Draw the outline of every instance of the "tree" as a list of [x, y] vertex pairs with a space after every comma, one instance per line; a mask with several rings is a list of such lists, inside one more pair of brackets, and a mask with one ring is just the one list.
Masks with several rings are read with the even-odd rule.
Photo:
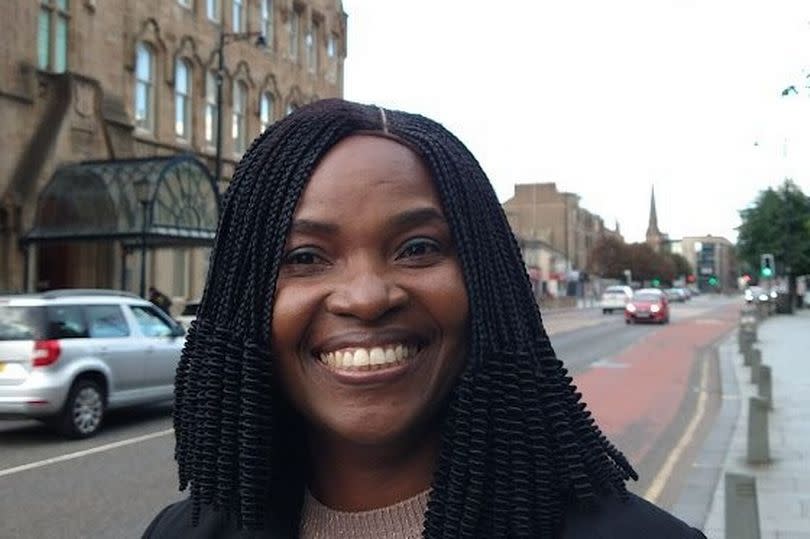
[[608, 278], [622, 278], [624, 270], [629, 268], [627, 246], [624, 242], [616, 238], [605, 236], [598, 240], [591, 249], [588, 260], [588, 272], [592, 274]]
[[675, 278], [684, 277], [692, 273], [692, 268], [688, 260], [682, 255], [675, 253], [670, 253], [670, 258], [674, 264], [675, 272]]
[[738, 228], [738, 243], [737, 247], [739, 258], [750, 267], [759, 268], [761, 255], [765, 253], [773, 253], [776, 263], [777, 275], [788, 276], [789, 308], [792, 313], [796, 298], [797, 276], [810, 273], [810, 200], [791, 179], [786, 179], [782, 185], [776, 189], [770, 188], [760, 192], [753, 205], [740, 211], [742, 223]]

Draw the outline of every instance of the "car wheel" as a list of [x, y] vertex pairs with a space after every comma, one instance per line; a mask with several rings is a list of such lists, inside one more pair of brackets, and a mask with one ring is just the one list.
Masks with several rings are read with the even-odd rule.
[[106, 406], [104, 392], [98, 383], [90, 379], [78, 379], [72, 386], [59, 421], [59, 430], [68, 437], [79, 439], [93, 436], [100, 428], [103, 420]]

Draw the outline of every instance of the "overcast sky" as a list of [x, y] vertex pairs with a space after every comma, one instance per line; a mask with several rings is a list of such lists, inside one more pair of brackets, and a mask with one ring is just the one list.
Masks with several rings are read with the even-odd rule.
[[[675, 238], [687, 235], [723, 235], [735, 241], [740, 209], [751, 203], [762, 188], [780, 183], [787, 173], [810, 195], [810, 97], [805, 77], [810, 71], [810, 0], [489, 0], [342, 0], [349, 17], [348, 56], [345, 67], [345, 98], [424, 114], [443, 123], [469, 146], [490, 178], [501, 201], [512, 196], [514, 183], [554, 181], [559, 189], [580, 194], [582, 206], [603, 217], [611, 227], [617, 218], [627, 241], [642, 241], [646, 230], [651, 186], [655, 184], [660, 229]], [[781, 98], [781, 91], [794, 84], [800, 95]]]

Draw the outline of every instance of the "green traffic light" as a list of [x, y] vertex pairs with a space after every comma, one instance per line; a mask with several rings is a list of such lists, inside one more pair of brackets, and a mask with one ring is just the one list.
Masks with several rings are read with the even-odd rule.
[[765, 267], [763, 269], [762, 267], [761, 273], [763, 277], [771, 277], [773, 274], [773, 272], [771, 268]]
[[716, 286], [718, 283], [718, 279], [715, 277], [713, 276], [708, 279], [708, 283], [712, 286]]
[[653, 278], [651, 282], [652, 286], [656, 287], [660, 285], [660, 280], [657, 278]]

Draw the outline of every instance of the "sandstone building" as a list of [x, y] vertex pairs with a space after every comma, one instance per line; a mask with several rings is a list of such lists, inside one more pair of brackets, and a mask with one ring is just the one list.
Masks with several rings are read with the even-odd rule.
[[[299, 106], [321, 98], [342, 96], [347, 17], [339, 0], [5, 0], [0, 11], [0, 146], [0, 290], [30, 290], [63, 287], [119, 287], [137, 291], [140, 279], [140, 248], [147, 243], [146, 282], [181, 300], [200, 295], [218, 210], [217, 197], [223, 186], [214, 181], [218, 119], [222, 126], [222, 183], [227, 182], [240, 155], [263, 128]], [[141, 208], [136, 183], [144, 179], [150, 197]], [[218, 71], [220, 32], [224, 32], [224, 70]], [[222, 81], [222, 106], [218, 107], [217, 86]]]

